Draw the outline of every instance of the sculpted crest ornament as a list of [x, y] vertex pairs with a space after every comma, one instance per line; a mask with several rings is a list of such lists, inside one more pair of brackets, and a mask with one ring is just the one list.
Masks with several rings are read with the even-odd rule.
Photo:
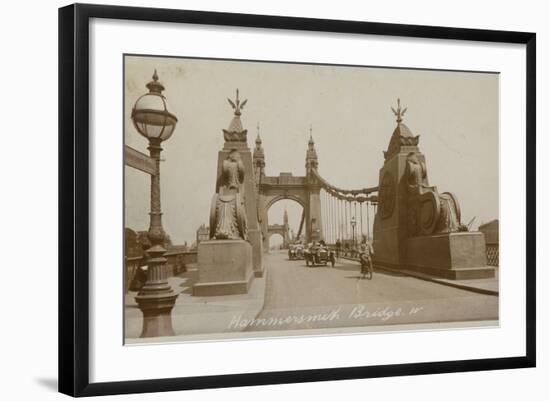
[[232, 150], [222, 165], [222, 173], [220, 177], [219, 190], [212, 198], [210, 217], [210, 239], [240, 239], [247, 240], [247, 224], [244, 203], [244, 198], [241, 190], [244, 179], [244, 166], [237, 150]]
[[447, 192], [439, 194], [436, 187], [429, 186], [427, 175], [426, 165], [418, 156], [416, 152], [410, 152], [407, 157], [406, 178], [408, 201], [408, 227], [409, 235], [413, 236], [462, 231], [467, 231], [467, 227], [461, 224], [461, 216], [460, 207], [457, 199], [454, 194]]
[[225, 142], [246, 142], [247, 138], [247, 130], [243, 128], [240, 118], [242, 109], [246, 105], [248, 98], [241, 102], [239, 98], [239, 91], [240, 90], [236, 89], [236, 96], [235, 100], [227, 99], [234, 111], [234, 116], [227, 130], [223, 128], [224, 138]]
[[384, 159], [388, 160], [396, 154], [405, 151], [418, 151], [417, 147], [419, 142], [419, 135], [413, 135], [409, 128], [403, 123], [403, 117], [407, 110], [407, 106], [402, 110], [400, 99], [397, 100], [398, 105], [397, 110], [391, 107], [392, 112], [395, 113], [397, 125], [392, 135], [388, 148], [384, 153]]

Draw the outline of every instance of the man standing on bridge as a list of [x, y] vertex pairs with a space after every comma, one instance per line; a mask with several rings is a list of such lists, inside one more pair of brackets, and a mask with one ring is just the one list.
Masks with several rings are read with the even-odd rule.
[[341, 239], [337, 239], [335, 244], [336, 246], [336, 255], [338, 259], [340, 256], [340, 252], [342, 244], [340, 240]]
[[373, 268], [373, 264], [372, 259], [373, 261], [374, 250], [370, 242], [366, 242], [361, 244], [360, 251], [360, 256], [359, 256], [361, 267], [361, 278], [365, 278], [367, 276], [368, 280], [372, 278]]

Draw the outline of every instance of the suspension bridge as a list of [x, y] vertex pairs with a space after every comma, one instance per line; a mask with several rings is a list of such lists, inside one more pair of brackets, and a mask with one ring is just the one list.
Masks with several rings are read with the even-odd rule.
[[328, 244], [335, 245], [338, 241], [344, 246], [351, 246], [361, 241], [372, 240], [372, 227], [378, 201], [378, 186], [355, 189], [343, 189], [331, 184], [321, 176], [318, 170], [319, 163], [314, 141], [311, 131], [306, 154], [306, 174], [302, 176], [294, 176], [290, 173], [282, 173], [278, 176], [265, 176], [265, 154], [260, 136], [258, 131], [253, 157], [254, 173], [258, 197], [258, 214], [262, 223], [264, 241], [263, 248], [267, 251], [269, 237], [268, 210], [275, 203], [284, 199], [294, 200], [302, 206], [302, 215], [296, 237], [306, 243], [323, 240]]
[[[225, 142], [218, 154], [217, 179], [210, 209], [210, 238], [199, 243], [196, 267], [173, 279], [175, 287], [186, 287], [174, 312], [183, 316], [190, 306], [197, 309], [195, 315], [200, 315], [211, 296], [234, 295], [238, 298], [227, 298], [227, 308], [214, 319], [205, 317], [209, 322], [190, 328], [186, 320], [177, 318], [177, 324], [187, 323], [175, 332], [192, 333], [247, 329], [248, 320], [255, 322], [255, 318], [285, 320], [297, 313], [338, 316], [339, 321], [325, 327], [340, 327], [371, 324], [359, 319], [364, 314], [356, 308], [390, 310], [399, 318], [391, 323], [412, 323], [440, 321], [493, 320], [498, 318], [498, 292], [482, 286], [496, 287], [495, 268], [487, 265], [485, 238], [482, 233], [470, 231], [462, 222], [458, 198], [452, 192], [441, 192], [429, 183], [425, 155], [419, 150], [419, 138], [402, 122], [405, 111], [400, 104], [393, 111], [397, 118], [379, 173], [378, 185], [355, 188], [342, 188], [329, 182], [319, 173], [319, 160], [311, 130], [305, 153], [305, 174], [299, 177], [287, 172], [272, 177], [265, 174], [266, 159], [259, 131], [252, 151], [247, 145], [247, 132], [240, 119], [242, 109], [247, 101], [240, 102], [238, 89], [236, 99], [229, 101], [235, 112], [228, 128], [223, 130]], [[356, 262], [340, 259], [334, 268], [309, 268], [297, 261], [289, 262], [282, 252], [267, 254], [270, 234], [281, 233], [288, 243], [288, 221], [281, 225], [269, 224], [268, 211], [272, 205], [283, 199], [294, 200], [304, 208], [296, 237], [307, 243], [324, 240], [330, 246], [340, 245], [345, 249], [355, 249], [358, 243], [369, 241], [373, 243], [375, 269], [386, 271], [368, 284], [358, 279]], [[127, 329], [140, 326], [139, 316], [127, 316]], [[254, 315], [240, 322], [245, 310]], [[400, 315], [404, 309], [424, 312]], [[290, 324], [287, 328], [313, 328], [308, 326]], [[211, 328], [210, 321], [224, 327]], [[204, 299], [200, 303], [189, 299], [197, 297]]]

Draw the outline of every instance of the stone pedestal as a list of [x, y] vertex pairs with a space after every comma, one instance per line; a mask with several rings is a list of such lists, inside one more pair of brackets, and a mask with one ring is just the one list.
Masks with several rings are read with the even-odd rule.
[[200, 242], [198, 249], [198, 258], [199, 280], [193, 287], [193, 296], [213, 296], [239, 294], [243, 294], [247, 293], [254, 276], [252, 262], [252, 248], [250, 244], [243, 240], [212, 240]]
[[407, 264], [406, 268], [444, 278], [461, 280], [465, 279], [492, 278], [496, 275], [494, 268], [487, 266], [485, 241], [482, 232], [458, 232], [434, 235], [414, 237], [407, 239]]

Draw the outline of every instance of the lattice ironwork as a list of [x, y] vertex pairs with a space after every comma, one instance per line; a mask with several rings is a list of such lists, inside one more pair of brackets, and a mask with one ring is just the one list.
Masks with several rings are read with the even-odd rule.
[[493, 266], [499, 266], [499, 244], [486, 244], [487, 262], [488, 265]]

